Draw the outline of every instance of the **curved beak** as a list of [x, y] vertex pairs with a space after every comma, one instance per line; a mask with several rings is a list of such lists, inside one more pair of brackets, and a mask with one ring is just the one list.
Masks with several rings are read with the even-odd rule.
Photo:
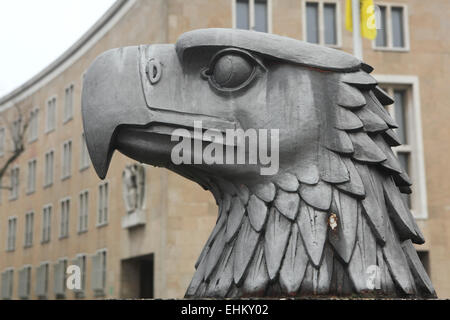
[[105, 179], [114, 149], [114, 140], [117, 128], [122, 125], [147, 125], [151, 120], [151, 113], [147, 107], [142, 87], [139, 63], [140, 59], [139, 46], [134, 46], [110, 50], [97, 57], [86, 73], [83, 81], [82, 100], [82, 114], [85, 138], [92, 163], [99, 177]]

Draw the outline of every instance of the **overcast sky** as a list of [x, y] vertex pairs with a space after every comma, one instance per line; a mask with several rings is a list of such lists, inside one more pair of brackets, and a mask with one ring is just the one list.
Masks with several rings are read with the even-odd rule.
[[28, 80], [52, 62], [75, 42], [105, 13], [116, 0], [0, 0], [0, 97], [6, 94]]

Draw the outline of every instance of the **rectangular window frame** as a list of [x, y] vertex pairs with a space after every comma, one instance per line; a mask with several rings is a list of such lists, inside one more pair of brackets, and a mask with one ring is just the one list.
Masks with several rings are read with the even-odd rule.
[[[102, 297], [106, 295], [107, 280], [108, 262], [108, 250], [105, 248], [96, 251], [96, 253], [92, 255], [92, 265], [93, 271], [92, 269], [91, 286], [95, 297]], [[96, 267], [95, 258], [100, 258], [99, 265]], [[97, 283], [98, 279], [95, 277], [102, 276], [101, 280]], [[98, 270], [95, 268], [99, 268]]]
[[34, 107], [30, 112], [29, 126], [28, 131], [29, 129], [28, 136], [28, 143], [32, 143], [38, 140], [39, 130], [39, 109], [38, 107]]
[[[25, 214], [25, 219], [24, 238], [24, 248], [29, 248], [33, 246], [34, 230], [34, 218], [35, 216], [34, 211], [30, 211]], [[31, 224], [30, 222], [31, 219]]]
[[81, 145], [80, 164], [80, 171], [83, 171], [90, 167], [90, 158], [89, 153], [87, 147], [84, 131], [81, 136]]
[[[70, 223], [71, 200], [71, 198], [70, 197], [66, 197], [60, 200], [60, 205], [59, 226], [59, 240], [64, 239], [69, 237]], [[63, 210], [65, 207], [65, 211]]]
[[[55, 171], [55, 153], [54, 149], [51, 149], [45, 153], [44, 156], [44, 182], [43, 187], [46, 188], [51, 187], [53, 184], [55, 179], [54, 175]], [[52, 154], [52, 161], [51, 166], [47, 166], [47, 156], [49, 155]], [[50, 173], [49, 169], [51, 169], [51, 175], [50, 177]]]
[[[33, 194], [36, 190], [37, 170], [37, 160], [38, 159], [34, 158], [28, 161], [28, 165], [27, 166], [28, 170], [27, 175], [27, 195], [29, 195]], [[33, 170], [29, 170], [33, 168]]]
[[75, 84], [71, 83], [65, 88], [64, 93], [64, 98], [65, 96], [64, 103], [63, 120], [63, 124], [67, 123], [73, 119], [74, 107], [74, 85]]
[[[255, 25], [255, 4], [254, 6], [255, 0], [248, 0], [249, 2], [249, 30], [253, 30], [253, 29]], [[272, 21], [272, 0], [267, 0], [267, 33], [272, 33], [273, 24]], [[231, 0], [232, 4], [232, 28], [235, 29], [237, 28], [237, 16], [236, 14], [237, 6], [236, 4], [237, 0]]]
[[424, 220], [428, 218], [426, 179], [426, 175], [424, 161], [424, 153], [420, 101], [419, 80], [417, 76], [389, 75], [375, 74], [374, 76], [380, 86], [385, 86], [401, 88], [410, 88], [406, 91], [407, 97], [407, 121], [410, 125], [408, 131], [408, 138], [410, 142], [408, 146], [400, 146], [392, 148], [394, 152], [411, 152], [411, 178], [413, 181], [411, 199], [412, 207], [411, 212], [416, 220]]
[[[372, 40], [372, 49], [378, 51], [408, 52], [410, 51], [410, 40], [409, 27], [408, 12], [408, 8], [407, 4], [397, 3], [382, 2], [378, 3], [378, 2], [374, 5], [379, 6], [386, 7], [386, 29], [387, 46], [383, 47], [376, 44], [376, 39]], [[392, 7], [397, 7], [403, 9], [403, 29], [404, 43], [404, 47], [394, 47], [393, 44], [392, 18], [391, 11]]]
[[86, 290], [86, 286], [87, 276], [86, 278], [87, 272], [87, 265], [88, 255], [85, 253], [80, 253], [76, 255], [74, 260], [73, 260], [72, 264], [76, 265], [80, 268], [81, 276], [81, 288], [79, 289], [74, 289], [75, 297], [78, 298], [84, 298], [85, 296]]
[[[78, 220], [78, 224], [77, 231], [78, 229], [78, 234], [84, 233], [88, 231], [89, 219], [89, 189], [84, 189], [86, 190], [82, 190], [79, 194], [79, 201]], [[84, 199], [86, 199], [87, 196], [86, 205], [85, 207], [83, 198]]]
[[[38, 299], [46, 299], [48, 298], [49, 290], [50, 267], [50, 261], [43, 261], [45, 262], [41, 262], [39, 266], [37, 267], [38, 269], [36, 272], [36, 295]], [[39, 283], [40, 279], [39, 280], [40, 273], [39, 275], [41, 269], [39, 268], [42, 268], [45, 267], [44, 272], [45, 270], [44, 276], [46, 277], [40, 281], [44, 281], [43, 282], [42, 284]], [[39, 288], [41, 287], [38, 285], [43, 285], [43, 288]], [[40, 293], [39, 291], [40, 289], [44, 290]]]
[[[57, 95], [54, 95], [47, 99], [46, 106], [45, 129], [45, 133], [48, 134], [56, 130], [57, 124]], [[53, 123], [50, 123], [50, 118], [49, 120], [50, 114], [50, 103], [52, 103], [52, 108], [54, 108], [54, 112], [53, 119], [52, 118]]]
[[[318, 3], [318, 17], [319, 45], [321, 45], [333, 48], [342, 48], [342, 24], [341, 5], [340, 1], [334, 0], [302, 0], [302, 36], [304, 41], [307, 41], [307, 35], [306, 4], [310, 2], [311, 3]], [[324, 20], [323, 10], [324, 4], [336, 4], [336, 44], [325, 44], [325, 40], [324, 29], [325, 29]]]
[[[65, 180], [70, 178], [72, 173], [72, 169], [73, 145], [72, 140], [68, 140], [63, 142], [62, 152], [61, 171], [61, 180]], [[67, 147], [67, 153], [69, 154], [66, 154], [66, 145]]]
[[10, 170], [10, 192], [9, 199], [10, 201], [14, 201], [18, 199], [20, 192], [20, 169], [18, 165], [14, 165]]
[[[110, 186], [109, 181], [104, 181], [98, 185], [98, 189], [97, 210], [97, 220], [96, 227], [102, 227], [108, 225], [109, 213]], [[104, 195], [104, 190], [105, 186], [107, 187], [106, 194], [106, 200], [105, 202]], [[104, 210], [104, 209], [106, 209], [106, 215]]]
[[53, 206], [52, 204], [48, 204], [43, 207], [42, 212], [42, 218], [41, 239], [41, 244], [45, 244], [50, 242], [51, 240], [51, 234], [52, 230], [51, 226], [52, 224]]
[[[30, 299], [31, 293], [31, 280], [32, 266], [30, 265], [24, 265], [19, 271], [18, 292], [18, 297], [23, 300], [25, 300]], [[25, 277], [25, 279], [23, 278], [21, 277]]]
[[[6, 268], [2, 273], [1, 285], [2, 295], [2, 299], [7, 300], [8, 300], [12, 299], [13, 295], [14, 279], [14, 268]], [[5, 284], [5, 279], [7, 282], [7, 284]], [[8, 285], [7, 286], [7, 287], [4, 286]]]
[[18, 217], [16, 216], [10, 216], [9, 218], [8, 216], [7, 231], [7, 240], [6, 251], [9, 252], [13, 252], [16, 250], [17, 234], [17, 225]]

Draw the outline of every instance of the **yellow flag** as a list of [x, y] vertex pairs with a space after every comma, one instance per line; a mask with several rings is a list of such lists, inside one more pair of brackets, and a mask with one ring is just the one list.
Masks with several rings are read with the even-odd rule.
[[[372, 0], [360, 0], [361, 30], [361, 36], [372, 40], [376, 38], [377, 33], [375, 19], [375, 8]], [[345, 23], [346, 29], [352, 32], [353, 31], [352, 18], [352, 0], [346, 0], [346, 16]]]

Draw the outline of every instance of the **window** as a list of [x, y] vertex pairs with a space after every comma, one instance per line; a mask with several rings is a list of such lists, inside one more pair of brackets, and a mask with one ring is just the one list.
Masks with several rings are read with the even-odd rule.
[[5, 152], [5, 128], [1, 127], [3, 128], [0, 128], [0, 156], [3, 156]]
[[93, 255], [92, 260], [93, 273], [92, 276], [92, 288], [95, 296], [101, 296], [105, 295], [106, 282], [107, 258], [107, 251], [104, 249], [99, 251]]
[[38, 134], [38, 115], [39, 109], [35, 109], [30, 112], [28, 139], [28, 140], [30, 143], [37, 140]]
[[234, 24], [236, 28], [240, 29], [244, 29], [257, 31], [264, 32], [270, 32], [271, 28], [270, 23], [270, 10], [271, 0], [236, 0], [233, 2], [234, 6]]
[[72, 83], [71, 85], [66, 88], [65, 91], [65, 96], [64, 115], [64, 122], [66, 122], [72, 119], [73, 115], [73, 97], [74, 87]]
[[22, 123], [22, 119], [20, 116], [19, 118], [13, 121], [12, 126], [12, 141], [11, 139], [13, 149], [15, 150], [19, 150], [23, 147], [22, 142], [22, 136], [23, 132]]
[[12, 268], [10, 268], [1, 273], [1, 278], [2, 282], [1, 287], [2, 295], [2, 299], [12, 299], [13, 291], [13, 280], [14, 272]]
[[89, 192], [87, 191], [82, 191], [84, 192], [80, 193], [79, 200], [79, 212], [78, 231], [79, 233], [87, 231], [88, 227], [88, 204]]
[[81, 288], [79, 289], [75, 289], [75, 294], [76, 298], [80, 298], [84, 297], [85, 293], [86, 285], [86, 255], [84, 254], [80, 254], [76, 256], [77, 257], [73, 260], [72, 264], [77, 266], [80, 268], [81, 276]]
[[88, 151], [85, 136], [83, 132], [81, 139], [81, 146], [82, 144], [81, 151], [80, 166], [80, 170], [83, 170], [89, 167], [90, 161], [90, 159]]
[[12, 200], [16, 200], [18, 198], [19, 192], [19, 182], [20, 176], [19, 168], [17, 167], [13, 168], [12, 168], [10, 172], [10, 198], [8, 199]]
[[44, 187], [48, 187], [52, 185], [53, 184], [54, 168], [54, 151], [50, 151], [45, 154], [44, 183]]
[[33, 243], [33, 239], [34, 219], [34, 213], [32, 212], [30, 212], [25, 215], [25, 230], [24, 247], [31, 247]]
[[70, 203], [70, 198], [69, 200], [68, 198], [61, 201], [60, 223], [60, 238], [63, 238], [68, 237], [69, 227], [69, 223]]
[[52, 205], [48, 205], [43, 208], [42, 231], [42, 238], [41, 242], [44, 243], [48, 243], [51, 239], [51, 223], [52, 209]]
[[67, 259], [63, 258], [64, 259], [59, 259], [59, 261], [58, 262], [54, 264], [54, 289], [55, 297], [60, 299], [65, 298], [66, 294], [65, 293], [66, 281]]
[[16, 240], [17, 220], [17, 218], [15, 217], [10, 217], [8, 220], [8, 225], [7, 244], [7, 251], [13, 251], [15, 250]]
[[28, 169], [27, 188], [27, 194], [31, 194], [31, 193], [35, 192], [36, 184], [36, 174], [37, 160], [35, 159], [28, 162]]
[[373, 42], [373, 46], [375, 49], [394, 50], [404, 51], [409, 49], [408, 21], [407, 20], [407, 7], [402, 5], [396, 5], [381, 4], [377, 5], [378, 9], [376, 13], [378, 18], [379, 28], [377, 31], [377, 37]]
[[381, 86], [395, 101], [393, 105], [386, 106], [386, 108], [399, 126], [399, 128], [395, 130], [403, 145], [392, 148], [398, 158], [400, 163], [410, 177], [413, 183], [412, 188], [412, 194], [403, 194], [404, 200], [411, 210], [415, 218], [427, 218], [427, 204], [423, 150], [421, 122], [420, 101], [417, 76], [410, 76], [375, 75]]
[[109, 187], [107, 182], [102, 184], [99, 187], [98, 213], [97, 222], [98, 226], [101, 226], [107, 224], [108, 218], [108, 189]]
[[46, 299], [48, 294], [48, 290], [49, 270], [49, 264], [50, 263], [46, 262], [45, 263], [41, 263], [41, 265], [37, 267], [36, 274], [36, 294], [39, 299]]
[[19, 271], [19, 281], [18, 294], [20, 299], [28, 299], [30, 298], [31, 288], [31, 266], [25, 266], [20, 270]]
[[341, 38], [339, 2], [333, 1], [305, 1], [303, 9], [304, 14], [303, 21], [303, 37], [307, 42], [337, 47], [341, 46]]
[[47, 105], [46, 124], [46, 131], [47, 133], [52, 131], [55, 129], [56, 125], [56, 97], [54, 97], [49, 100], [48, 99]]
[[67, 179], [71, 174], [71, 168], [72, 148], [72, 141], [68, 141], [63, 144], [63, 152], [62, 175], [62, 179]]

